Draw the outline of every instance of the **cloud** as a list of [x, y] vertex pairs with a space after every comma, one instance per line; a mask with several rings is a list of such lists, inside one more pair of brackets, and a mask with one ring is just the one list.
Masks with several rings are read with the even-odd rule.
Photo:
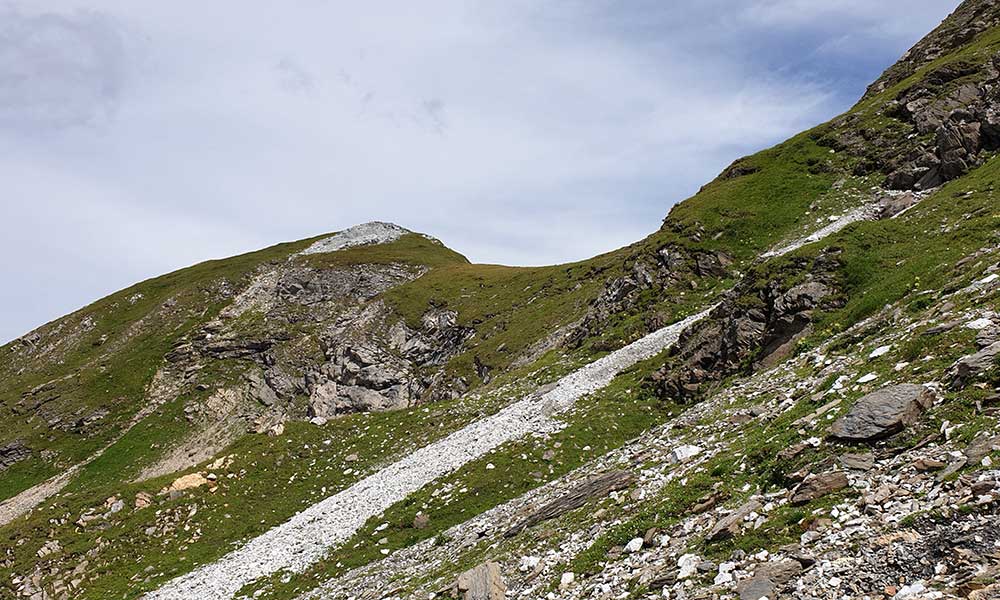
[[313, 77], [294, 61], [287, 57], [282, 57], [275, 65], [276, 74], [278, 78], [279, 86], [288, 91], [294, 93], [309, 93], [313, 91], [314, 87]]
[[386, 220], [435, 235], [476, 262], [543, 264], [578, 260], [631, 242], [655, 230], [672, 204], [688, 196], [736, 157], [767, 146], [846, 109], [881, 71], [939, 20], [947, 9], [925, 1], [886, 0], [887, 9], [859, 2], [817, 4], [793, 0], [635, 0], [579, 0], [483, 2], [428, 0], [417, 9], [399, 1], [270, 3], [240, 1], [137, 3], [130, 0], [47, 0], [44, 12], [26, 1], [0, 18], [0, 174], [9, 204], [0, 220], [0, 252], [22, 260], [0, 266], [0, 275], [18, 290], [46, 290], [46, 302], [30, 302], [33, 292], [0, 295], [0, 339], [13, 336], [127, 284], [203, 259], [225, 256], [374, 219]]
[[0, 9], [0, 128], [25, 131], [42, 130], [91, 124], [106, 118], [113, 113], [118, 103], [125, 81], [125, 54], [117, 25], [111, 17], [95, 11], [80, 11], [66, 14], [44, 13], [27, 15], [11, 7]]

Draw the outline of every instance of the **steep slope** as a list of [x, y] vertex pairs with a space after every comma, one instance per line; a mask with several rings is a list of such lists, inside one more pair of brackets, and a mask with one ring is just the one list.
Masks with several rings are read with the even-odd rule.
[[[993, 1], [969, 0], [882, 76], [851, 111], [777, 146], [737, 161], [693, 197], [675, 206], [657, 232], [629, 247], [579, 263], [531, 269], [471, 264], [436, 241], [380, 223], [197, 266], [122, 291], [2, 348], [0, 399], [10, 425], [1, 436], [3, 514], [1, 590], [16, 598], [132, 598], [161, 587], [160, 597], [426, 597], [477, 586], [528, 598], [729, 597], [986, 597], [997, 592], [998, 389], [1000, 254], [993, 194], [1000, 168], [994, 158], [999, 8]], [[551, 411], [543, 400], [611, 361], [616, 367]], [[419, 471], [404, 487], [366, 498], [364, 486]], [[54, 485], [36, 485], [78, 464]], [[505, 422], [521, 406], [533, 417]], [[708, 309], [707, 318], [669, 325]], [[440, 470], [430, 457], [445, 449]], [[470, 452], [458, 459], [455, 439]]]

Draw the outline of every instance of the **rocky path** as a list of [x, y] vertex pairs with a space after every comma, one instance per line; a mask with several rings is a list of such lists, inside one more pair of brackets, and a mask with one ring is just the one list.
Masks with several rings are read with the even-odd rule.
[[530, 397], [519, 401], [491, 416], [471, 424], [441, 440], [423, 448], [387, 468], [320, 502], [219, 560], [178, 578], [147, 596], [150, 600], [185, 600], [230, 598], [246, 584], [281, 570], [301, 571], [324, 556], [328, 550], [350, 538], [365, 522], [435, 479], [452, 472], [504, 443], [528, 434], [552, 431], [561, 426], [552, 416], [571, 407], [576, 400], [606, 386], [618, 373], [640, 361], [654, 356], [674, 343], [683, 330], [709, 313], [705, 311], [659, 330], [576, 371], [560, 380], [554, 389], [538, 398]]
[[809, 235], [793, 241], [783, 246], [777, 247], [764, 253], [760, 258], [767, 259], [783, 255], [796, 250], [810, 243], [818, 241], [843, 229], [852, 223], [877, 219], [881, 209], [878, 204], [866, 204], [840, 217]]

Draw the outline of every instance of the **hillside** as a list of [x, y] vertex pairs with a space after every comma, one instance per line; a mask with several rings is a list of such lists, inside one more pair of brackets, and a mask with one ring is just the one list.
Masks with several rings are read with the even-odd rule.
[[315, 598], [772, 598], [1000, 598], [1000, 362], [1000, 216], [993, 197], [1000, 172], [1000, 6], [987, 0], [968, 0], [878, 79], [850, 111], [769, 149], [738, 160], [669, 213], [655, 232], [630, 246], [577, 263], [528, 268], [473, 264], [432, 237], [386, 223], [371, 223], [181, 270], [137, 284], [36, 330], [0, 349], [0, 591], [9, 598]]

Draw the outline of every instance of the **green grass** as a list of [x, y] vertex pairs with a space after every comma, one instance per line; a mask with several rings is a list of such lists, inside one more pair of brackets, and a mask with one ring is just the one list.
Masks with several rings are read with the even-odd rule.
[[[235, 546], [287, 520], [294, 514], [416, 448], [421, 447], [498, 408], [508, 399], [500, 392], [476, 402], [466, 400], [445, 402], [430, 408], [418, 408], [382, 413], [349, 415], [319, 427], [304, 423], [288, 423], [283, 436], [247, 435], [218, 455], [232, 457], [232, 465], [219, 471], [219, 489], [213, 493], [202, 487], [175, 501], [158, 495], [152, 508], [132, 510], [132, 502], [137, 491], [156, 493], [181, 473], [135, 484], [126, 484], [104, 476], [105, 471], [119, 472], [125, 468], [116, 458], [98, 467], [80, 484], [49, 500], [32, 514], [0, 530], [0, 546], [5, 547], [12, 564], [0, 570], [0, 581], [9, 581], [12, 573], [29, 573], [37, 560], [35, 552], [49, 536], [59, 540], [70, 557], [63, 563], [71, 566], [87, 555], [92, 567], [87, 574], [95, 579], [83, 587], [75, 598], [133, 598], [170, 578], [219, 557]], [[88, 508], [103, 512], [104, 499], [115, 496], [126, 500], [126, 510], [82, 529], [73, 524]], [[123, 438], [121, 452], [132, 449], [143, 453], [148, 437]], [[164, 414], [156, 417], [153, 426], [177, 417], [176, 407], [165, 407]], [[174, 530], [166, 534], [162, 531], [163, 522], [177, 522]], [[182, 473], [209, 470], [204, 464]], [[356, 461], [345, 460], [350, 453], [359, 455]], [[157, 529], [153, 536], [144, 533], [150, 526]], [[144, 574], [146, 567], [155, 567], [151, 575]], [[194, 507], [196, 515], [188, 517]]]

